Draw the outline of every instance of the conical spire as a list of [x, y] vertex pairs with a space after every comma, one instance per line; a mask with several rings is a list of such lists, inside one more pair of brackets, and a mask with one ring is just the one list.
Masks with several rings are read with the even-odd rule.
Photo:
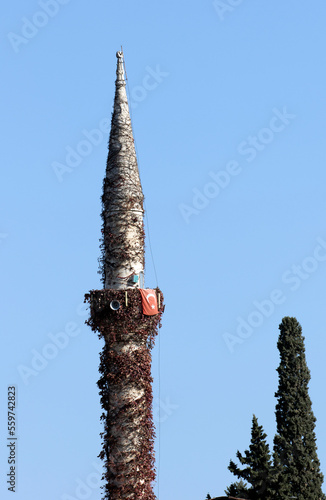
[[119, 51], [117, 55], [116, 87], [109, 142], [109, 149], [106, 172], [104, 183], [102, 200], [103, 204], [103, 279], [105, 288], [121, 289], [139, 286], [139, 278], [143, 276], [144, 266], [143, 196], [140, 180], [126, 90], [126, 83], [124, 77], [124, 66], [123, 53]]

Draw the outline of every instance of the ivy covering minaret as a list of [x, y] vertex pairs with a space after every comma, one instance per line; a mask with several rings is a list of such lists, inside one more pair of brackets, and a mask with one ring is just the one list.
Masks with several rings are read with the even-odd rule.
[[300, 500], [324, 500], [325, 496], [322, 491], [323, 475], [320, 470], [320, 463], [317, 455], [316, 436], [314, 431], [316, 419], [313, 413], [311, 401], [308, 392], [308, 384], [310, 380], [310, 372], [306, 363], [304, 340], [301, 326], [295, 317], [284, 317], [279, 327], [280, 331], [277, 347], [280, 353], [280, 364], [277, 369], [279, 376], [279, 382], [278, 389], [275, 395], [277, 399], [276, 412], [277, 433], [274, 439], [274, 457], [278, 497], [281, 500], [295, 499]]

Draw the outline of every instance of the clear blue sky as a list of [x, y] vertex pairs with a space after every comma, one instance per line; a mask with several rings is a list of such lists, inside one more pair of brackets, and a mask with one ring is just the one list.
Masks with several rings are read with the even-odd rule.
[[[2, 91], [1, 96], [2, 177], [0, 186], [1, 324], [1, 410], [0, 498], [12, 498], [7, 490], [6, 386], [16, 384], [18, 395], [17, 420], [17, 500], [99, 499], [97, 456], [100, 450], [100, 407], [97, 387], [100, 341], [84, 323], [83, 294], [101, 285], [98, 270], [100, 227], [100, 199], [107, 152], [107, 132], [96, 135], [91, 145], [87, 136], [111, 116], [114, 91], [116, 52], [122, 43], [126, 60], [133, 122], [158, 280], [167, 304], [159, 342], [153, 351], [154, 409], [157, 432], [160, 499], [203, 500], [207, 493], [220, 496], [233, 479], [227, 468], [230, 459], [249, 446], [252, 413], [256, 414], [272, 443], [275, 427], [274, 408], [279, 358], [277, 348], [278, 326], [283, 316], [297, 316], [306, 338], [307, 363], [311, 371], [310, 395], [317, 420], [316, 435], [322, 470], [326, 475], [325, 353], [326, 207], [325, 130], [326, 126], [325, 29], [326, 4], [321, 0], [309, 4], [293, 0], [268, 2], [241, 0], [208, 1], [110, 2], [16, 0], [3, 6], [1, 20]], [[146, 287], [156, 286], [151, 255], [147, 250]]]

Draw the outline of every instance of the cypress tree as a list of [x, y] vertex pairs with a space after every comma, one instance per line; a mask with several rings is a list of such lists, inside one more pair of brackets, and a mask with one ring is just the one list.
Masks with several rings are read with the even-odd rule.
[[320, 470], [320, 465], [317, 455], [316, 437], [314, 431], [316, 419], [313, 414], [311, 401], [308, 392], [308, 385], [310, 378], [310, 372], [306, 364], [304, 340], [301, 327], [296, 318], [284, 317], [279, 327], [280, 333], [277, 346], [280, 352], [280, 364], [277, 369], [279, 376], [278, 391], [274, 394], [278, 400], [276, 406], [276, 414], [277, 432], [274, 439], [274, 467], [277, 496], [280, 500], [296, 499], [301, 500], [325, 500], [326, 498], [322, 491], [323, 476]]
[[[246, 450], [244, 456], [238, 451], [236, 455], [241, 464], [247, 466], [241, 469], [231, 460], [228, 469], [239, 478], [247, 482], [250, 486], [244, 493], [248, 494], [245, 498], [252, 500], [270, 500], [274, 497], [271, 484], [272, 472], [272, 467], [269, 446], [266, 441], [266, 436], [262, 426], [258, 425], [258, 420], [254, 414], [252, 422], [250, 450]], [[233, 486], [232, 484], [228, 490]]]

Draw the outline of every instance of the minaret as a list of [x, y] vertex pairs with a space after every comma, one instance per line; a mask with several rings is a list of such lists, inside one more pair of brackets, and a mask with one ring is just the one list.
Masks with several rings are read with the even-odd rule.
[[90, 318], [87, 322], [105, 342], [102, 352], [99, 370], [101, 375], [98, 383], [103, 411], [101, 418], [104, 422], [103, 449], [99, 456], [105, 461], [105, 471], [104, 499], [117, 500], [131, 499], [154, 500], [153, 483], [155, 478], [154, 457], [154, 428], [152, 412], [151, 350], [158, 331], [163, 310], [163, 296], [159, 289], [144, 289], [144, 254], [143, 195], [140, 181], [125, 84], [123, 53], [117, 52], [116, 87], [109, 142], [109, 150], [102, 199], [102, 247], [101, 270], [104, 289], [93, 290], [84, 297], [90, 304]]

